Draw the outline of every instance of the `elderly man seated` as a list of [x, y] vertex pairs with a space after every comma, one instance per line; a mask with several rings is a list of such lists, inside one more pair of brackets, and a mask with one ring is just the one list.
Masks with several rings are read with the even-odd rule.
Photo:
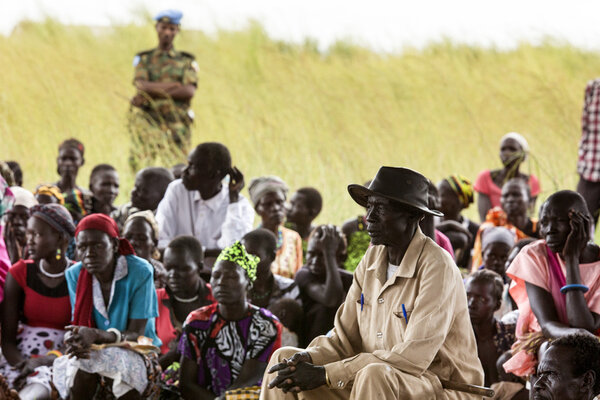
[[425, 214], [443, 215], [427, 206], [428, 180], [420, 174], [407, 168], [382, 167], [368, 187], [350, 185], [347, 190], [357, 203], [367, 208], [366, 223], [372, 244], [354, 273], [354, 279], [345, 301], [337, 311], [334, 328], [328, 335], [315, 338], [305, 350], [285, 347], [274, 354], [263, 380], [261, 399], [328, 399], [463, 399], [477, 396], [443, 388], [446, 381], [479, 385], [483, 384], [483, 371], [477, 356], [476, 343], [469, 319], [466, 296], [460, 273], [449, 254], [424, 235], [419, 228], [419, 222]]

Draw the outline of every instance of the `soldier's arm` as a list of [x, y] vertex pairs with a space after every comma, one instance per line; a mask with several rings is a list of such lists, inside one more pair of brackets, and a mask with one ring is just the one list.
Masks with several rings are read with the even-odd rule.
[[175, 100], [190, 100], [194, 95], [196, 88], [193, 84], [182, 85], [180, 82], [153, 82], [142, 80], [136, 80], [135, 83], [136, 87], [139, 91], [144, 92], [152, 98], [171, 98]]

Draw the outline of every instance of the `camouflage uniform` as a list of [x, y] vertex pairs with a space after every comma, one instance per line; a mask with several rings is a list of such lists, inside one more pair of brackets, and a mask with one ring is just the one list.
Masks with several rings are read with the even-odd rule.
[[[190, 100], [185, 101], [170, 99], [152, 99], [148, 97], [144, 105], [140, 108], [134, 108], [130, 120], [130, 127], [133, 142], [130, 163], [134, 171], [142, 167], [141, 162], [150, 165], [155, 165], [158, 157], [159, 164], [169, 165], [179, 161], [187, 156], [191, 133], [190, 126], [193, 121], [190, 108]], [[178, 82], [184, 85], [197, 85], [197, 64], [192, 54], [172, 49], [166, 52], [158, 48], [138, 53], [134, 60], [135, 71], [134, 82], [138, 80], [144, 80], [152, 82]]]

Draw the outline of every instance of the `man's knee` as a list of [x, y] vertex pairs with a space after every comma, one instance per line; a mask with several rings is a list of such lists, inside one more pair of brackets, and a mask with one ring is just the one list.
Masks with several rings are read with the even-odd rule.
[[355, 382], [368, 382], [379, 381], [382, 379], [388, 379], [394, 376], [395, 374], [394, 370], [388, 365], [384, 363], [374, 363], [366, 366], [359, 371], [358, 372], [355, 379]]
[[440, 399], [444, 398], [443, 389], [437, 377], [430, 373], [426, 373], [422, 376], [418, 377], [398, 370], [384, 363], [376, 363], [368, 365], [360, 370], [357, 374], [354, 383], [352, 399], [367, 398], [398, 398]]

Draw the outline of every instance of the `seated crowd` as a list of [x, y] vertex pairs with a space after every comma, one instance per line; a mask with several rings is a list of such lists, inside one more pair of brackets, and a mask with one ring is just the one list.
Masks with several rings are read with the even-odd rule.
[[[366, 398], [392, 390], [397, 398], [426, 398], [425, 393], [452, 398], [480, 398], [486, 386], [494, 390], [494, 399], [593, 399], [600, 391], [600, 247], [591, 241], [594, 226], [583, 197], [568, 189], [551, 194], [539, 207], [539, 219], [533, 215], [541, 186], [536, 177], [519, 171], [530, 150], [526, 140], [518, 133], [509, 133], [500, 140], [501, 169], [481, 171], [475, 182], [455, 173], [436, 184], [413, 171], [383, 167], [371, 182], [349, 186], [349, 194], [366, 212], [348, 219], [342, 226], [314, 224], [324, 204], [318, 189], [303, 186], [293, 193], [280, 177], [267, 175], [249, 180], [249, 200], [241, 194], [246, 178], [234, 165], [228, 148], [219, 143], [201, 143], [189, 154], [187, 166], [144, 168], [137, 173], [129, 201], [120, 206], [113, 204], [119, 193], [119, 172], [109, 164], [98, 164], [91, 171], [88, 190], [77, 185], [78, 171], [84, 162], [84, 144], [68, 138], [58, 146], [57, 168], [59, 181], [39, 184], [33, 192], [22, 188], [25, 175], [16, 161], [0, 162], [0, 336], [0, 398], [45, 399], [137, 398], [188, 399], [297, 398], [299, 392], [327, 398]], [[425, 182], [411, 201], [388, 193], [384, 181], [412, 189]], [[450, 312], [422, 301], [422, 293], [444, 300]], [[463, 212], [476, 200], [481, 223], [468, 219]], [[385, 301], [384, 291], [402, 279], [402, 291]], [[411, 375], [390, 375], [376, 366], [387, 363]], [[389, 300], [395, 320], [374, 311]], [[370, 334], [382, 342], [366, 344]], [[472, 345], [472, 355], [462, 354]]]

